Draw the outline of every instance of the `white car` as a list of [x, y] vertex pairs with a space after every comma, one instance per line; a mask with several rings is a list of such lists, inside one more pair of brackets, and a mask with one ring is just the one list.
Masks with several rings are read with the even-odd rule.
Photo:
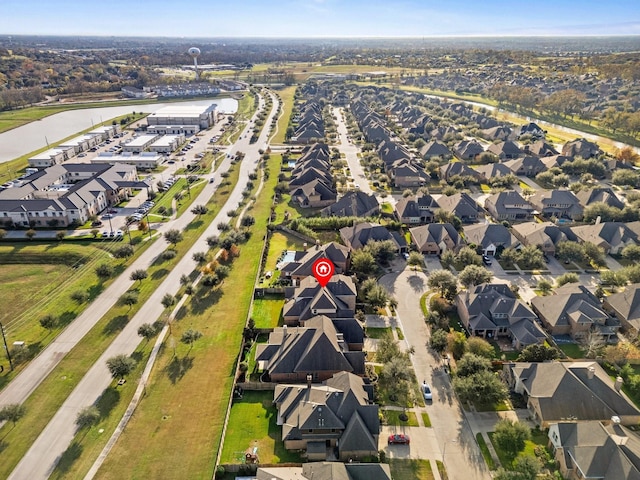
[[424, 400], [428, 401], [432, 401], [433, 400], [432, 391], [429, 385], [425, 380], [421, 386], [421, 387], [423, 394]]

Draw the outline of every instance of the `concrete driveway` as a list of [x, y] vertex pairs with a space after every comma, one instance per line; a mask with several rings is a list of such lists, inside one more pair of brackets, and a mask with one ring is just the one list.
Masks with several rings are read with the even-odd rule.
[[432, 428], [417, 427], [407, 430], [412, 437], [410, 448], [395, 446], [387, 446], [389, 455], [407, 455], [411, 458], [426, 458], [444, 460], [449, 479], [490, 479], [489, 473], [468, 423], [453, 391], [448, 374], [444, 371], [440, 357], [427, 347], [430, 335], [429, 331], [420, 308], [420, 298], [428, 290], [426, 274], [420, 271], [411, 271], [403, 260], [395, 260], [392, 265], [392, 272], [381, 277], [379, 282], [397, 301], [397, 320], [404, 333], [405, 341], [416, 350], [411, 358], [418, 382], [425, 380], [431, 384], [434, 396], [433, 402], [424, 409], [430, 416]]

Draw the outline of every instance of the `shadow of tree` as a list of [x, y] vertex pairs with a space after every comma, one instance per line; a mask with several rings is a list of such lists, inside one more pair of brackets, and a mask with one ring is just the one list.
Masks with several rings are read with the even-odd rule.
[[193, 367], [194, 359], [193, 357], [185, 357], [181, 358], [174, 356], [171, 362], [167, 365], [166, 369], [169, 380], [170, 379], [171, 383], [175, 385], [177, 382], [183, 378], [187, 371]]
[[102, 419], [108, 417], [115, 406], [119, 403], [121, 394], [115, 387], [111, 386], [106, 388], [96, 402], [96, 406]]
[[184, 318], [188, 315], [189, 311], [189, 310], [186, 305], [187, 304], [183, 304], [178, 310], [175, 315], [175, 320], [178, 321]]
[[151, 274], [151, 278], [154, 280], [160, 279], [161, 278], [165, 276], [169, 273], [169, 270], [164, 268], [162, 268], [155, 271]]
[[103, 333], [106, 335], [111, 335], [120, 331], [126, 326], [129, 320], [128, 315], [118, 315], [120, 316], [113, 317], [105, 327], [104, 326]]
[[60, 457], [53, 472], [64, 473], [69, 471], [77, 459], [81, 456], [83, 449], [82, 445], [74, 441]]
[[9, 443], [3, 440], [0, 440], [0, 453], [2, 453], [9, 445]]
[[417, 274], [413, 274], [408, 278], [408, 282], [410, 286], [414, 291], [421, 292], [425, 289], [425, 282], [423, 277]]
[[104, 284], [100, 282], [91, 286], [87, 289], [87, 292], [89, 297], [89, 301], [93, 300], [94, 299], [101, 294], [104, 289]]
[[203, 224], [203, 220], [195, 220], [188, 224], [185, 230], [193, 230], [198, 228]]
[[77, 316], [78, 315], [76, 312], [70, 311], [65, 311], [60, 315], [58, 320], [60, 325], [65, 326], [72, 322]]
[[223, 293], [222, 289], [220, 287], [209, 289], [201, 288], [195, 293], [191, 302], [191, 313], [194, 315], [199, 315], [218, 303]]
[[14, 364], [17, 365], [31, 360], [40, 353], [40, 351], [44, 348], [41, 342], [36, 342], [34, 343], [30, 343], [25, 346], [21, 348], [12, 348], [11, 352]]

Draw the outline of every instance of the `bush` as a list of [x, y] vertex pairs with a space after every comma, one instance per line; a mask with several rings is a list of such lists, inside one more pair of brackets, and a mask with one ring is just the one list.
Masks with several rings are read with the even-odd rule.
[[162, 260], [170, 260], [176, 257], [177, 256], [177, 252], [176, 251], [172, 249], [167, 249], [169, 250], [165, 250], [161, 255]]

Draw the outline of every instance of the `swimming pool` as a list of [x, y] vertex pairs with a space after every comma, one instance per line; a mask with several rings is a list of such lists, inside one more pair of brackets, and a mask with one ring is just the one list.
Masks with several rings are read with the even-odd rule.
[[278, 262], [275, 268], [279, 270], [287, 264], [290, 263], [295, 260], [295, 256], [296, 252], [294, 251], [286, 251], [284, 255]]

